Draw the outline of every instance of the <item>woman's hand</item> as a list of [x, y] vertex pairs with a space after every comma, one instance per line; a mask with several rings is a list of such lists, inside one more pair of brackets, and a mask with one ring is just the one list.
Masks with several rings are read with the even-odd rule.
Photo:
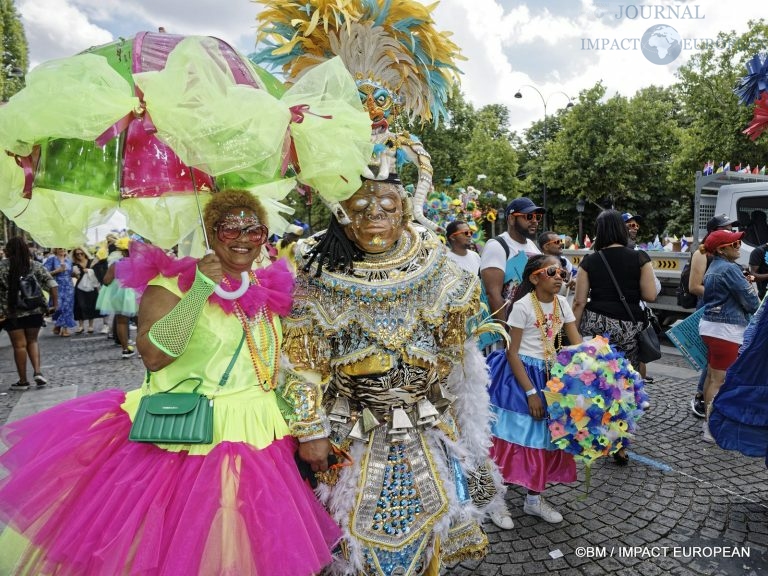
[[220, 261], [218, 257], [215, 253], [205, 255], [200, 261], [199, 259], [197, 266], [200, 272], [215, 283], [219, 284], [222, 280], [224, 276]]
[[537, 393], [527, 397], [529, 412], [534, 419], [539, 420], [543, 419], [545, 417], [546, 413], [543, 402]]
[[332, 452], [331, 442], [327, 438], [323, 438], [299, 443], [298, 453], [300, 458], [311, 466], [312, 472], [325, 471], [328, 469], [328, 457]]

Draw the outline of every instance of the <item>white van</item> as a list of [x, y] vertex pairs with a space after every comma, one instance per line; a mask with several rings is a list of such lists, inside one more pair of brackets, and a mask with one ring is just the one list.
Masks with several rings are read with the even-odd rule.
[[756, 247], [768, 243], [768, 182], [755, 182], [753, 183], [723, 185], [718, 191], [715, 209], [715, 214], [726, 214], [738, 221], [738, 229], [745, 232], [742, 242], [740, 256], [737, 262], [747, 269], [751, 251]]

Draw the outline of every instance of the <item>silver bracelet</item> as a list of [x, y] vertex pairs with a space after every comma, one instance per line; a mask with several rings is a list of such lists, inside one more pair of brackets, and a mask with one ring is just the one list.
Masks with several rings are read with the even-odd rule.
[[528, 390], [524, 394], [528, 397], [532, 396], [536, 394], [537, 394], [537, 389], [536, 391], [535, 387]]

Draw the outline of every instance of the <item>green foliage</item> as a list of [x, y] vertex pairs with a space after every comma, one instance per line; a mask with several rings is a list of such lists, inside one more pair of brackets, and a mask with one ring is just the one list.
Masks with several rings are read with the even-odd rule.
[[702, 169], [704, 162], [713, 160], [716, 166], [721, 162], [731, 162], [731, 166], [738, 164], [755, 166], [768, 164], [768, 139], [763, 137], [754, 142], [741, 132], [750, 124], [753, 106], [742, 106], [733, 91], [738, 79], [746, 73], [745, 63], [753, 56], [764, 51], [768, 41], [768, 27], [762, 19], [749, 22], [749, 31], [739, 36], [733, 31], [718, 33], [717, 42], [704, 48], [677, 71], [679, 81], [673, 89], [682, 112], [680, 124], [683, 130], [679, 148], [673, 152], [671, 160], [674, 169], [671, 175], [670, 187], [678, 193], [680, 213], [669, 223], [691, 229], [695, 172]]
[[[409, 130], [424, 144], [425, 148], [430, 153], [433, 172], [433, 182], [441, 183], [448, 179], [454, 184], [463, 178], [459, 168], [459, 163], [471, 136], [472, 127], [474, 123], [475, 111], [471, 104], [467, 102], [457, 86], [447, 103], [448, 119], [435, 126], [431, 123], [414, 127], [404, 127]], [[416, 183], [417, 179], [416, 168], [412, 165], [408, 165], [401, 172], [401, 177], [404, 183]]]
[[18, 14], [15, 8], [13, 0], [0, 0], [0, 37], [2, 37], [2, 51], [0, 61], [0, 101], [6, 101], [23, 87], [23, 76], [13, 75], [18, 73], [25, 74], [28, 66], [28, 50], [23, 28]]
[[587, 234], [599, 210], [608, 206], [644, 215], [643, 239], [651, 240], [656, 233], [689, 234], [692, 225], [695, 174], [709, 160], [755, 166], [768, 164], [768, 137], [764, 136], [754, 143], [742, 133], [751, 121], [752, 107], [740, 105], [733, 91], [738, 79], [746, 73], [745, 62], [768, 45], [768, 26], [762, 20], [750, 22], [750, 30], [739, 36], [735, 32], [719, 33], [717, 42], [707, 45], [678, 70], [678, 84], [670, 88], [646, 87], [630, 98], [619, 95], [608, 96], [602, 82], [582, 91], [577, 105], [534, 123], [515, 144], [520, 161], [520, 177], [524, 180], [518, 191], [539, 198], [546, 182], [551, 227], [571, 234], [576, 228], [576, 203], [579, 198], [586, 200], [585, 221]]
[[[19, 73], [26, 73], [28, 66], [28, 49], [23, 27], [15, 7], [13, 0], [0, 0], [0, 38], [2, 38], [2, 50], [0, 50], [0, 102], [5, 102], [24, 86], [24, 78], [15, 75]], [[0, 213], [0, 228], [3, 232], [3, 240], [7, 241], [6, 233], [9, 237], [17, 235], [18, 231], [14, 223], [7, 220], [4, 215]]]
[[[509, 113], [504, 106], [494, 105], [482, 108], [476, 116], [470, 139], [463, 156], [460, 161], [459, 167], [463, 176], [458, 183], [463, 186], [473, 185], [484, 190], [491, 190], [511, 198], [516, 196], [517, 180], [516, 176], [518, 163], [517, 154], [511, 145], [509, 132], [506, 124]], [[479, 182], [477, 176], [483, 174], [487, 177]]]
[[628, 111], [627, 98], [617, 95], [603, 102], [606, 90], [600, 82], [591, 88], [581, 92], [577, 104], [561, 115], [562, 128], [553, 140], [546, 143], [544, 163], [544, 175], [547, 179], [549, 193], [548, 207], [552, 215], [549, 227], [557, 226], [557, 231], [567, 223], [572, 223], [577, 200], [581, 198], [593, 203], [619, 206], [634, 180], [625, 177], [625, 167], [632, 159], [632, 151], [627, 145], [627, 140], [621, 133]]
[[285, 218], [291, 221], [297, 219], [310, 226], [310, 233], [314, 233], [326, 229], [329, 223], [331, 214], [329, 210], [316, 193], [312, 192], [302, 195], [297, 192], [293, 192], [283, 201], [295, 210], [294, 214]]

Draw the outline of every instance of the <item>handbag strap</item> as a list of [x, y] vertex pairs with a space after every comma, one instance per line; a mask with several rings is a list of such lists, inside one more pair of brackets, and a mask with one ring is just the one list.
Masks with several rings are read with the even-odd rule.
[[232, 369], [239, 354], [242, 348], [246, 338], [244, 330], [240, 341], [231, 360], [224, 373], [219, 383], [219, 386], [224, 386], [228, 380]]
[[[241, 339], [225, 371], [222, 376], [218, 385], [222, 388], [228, 380], [236, 360], [239, 355], [245, 340], [245, 332], [243, 332]], [[202, 378], [198, 377], [189, 377], [180, 381], [167, 390], [161, 392], [167, 394], [185, 382], [190, 381], [195, 381], [198, 383], [192, 391], [194, 393], [203, 382]], [[150, 381], [151, 373], [148, 369], [145, 382], [148, 387]]]
[[607, 270], [617, 292], [621, 301], [625, 308], [632, 322], [634, 323], [636, 322], [629, 306], [624, 295], [623, 294], [609, 264], [602, 251], [601, 250], [596, 252], [601, 258]]

